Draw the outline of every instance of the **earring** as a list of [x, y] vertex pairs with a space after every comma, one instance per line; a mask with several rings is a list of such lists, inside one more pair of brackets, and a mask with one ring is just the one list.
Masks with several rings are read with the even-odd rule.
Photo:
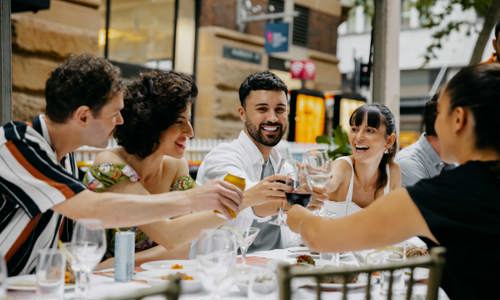
[[387, 149], [385, 149], [384, 154], [389, 154], [389, 150]]

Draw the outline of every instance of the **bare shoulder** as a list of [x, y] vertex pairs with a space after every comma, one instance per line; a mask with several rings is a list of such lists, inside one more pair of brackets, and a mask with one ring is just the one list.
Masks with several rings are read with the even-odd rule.
[[351, 172], [352, 169], [349, 163], [346, 161], [342, 159], [337, 159], [333, 161], [332, 162], [332, 167], [331, 167], [333, 172], [343, 172], [341, 173]]
[[174, 178], [176, 178], [180, 176], [188, 175], [189, 173], [189, 166], [187, 160], [184, 158], [179, 159], [168, 156], [164, 156], [163, 163], [163, 169], [167, 171], [170, 174], [175, 174]]
[[107, 162], [110, 163], [115, 164], [126, 163], [124, 159], [120, 156], [118, 150], [117, 152], [117, 148], [112, 150], [107, 150], [99, 152], [96, 156], [94, 160], [94, 165], [96, 165]]

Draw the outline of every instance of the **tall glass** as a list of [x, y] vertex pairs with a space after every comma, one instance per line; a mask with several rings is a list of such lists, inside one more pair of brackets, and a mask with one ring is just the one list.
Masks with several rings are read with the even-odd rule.
[[36, 269], [36, 281], [37, 299], [44, 300], [63, 300], [64, 288], [65, 270], [66, 264], [65, 257], [56, 249], [41, 249], [38, 253], [38, 263]]
[[6, 282], [8, 275], [6, 264], [4, 258], [2, 254], [0, 252], [0, 299], [6, 299], [6, 294], [7, 284]]
[[211, 299], [220, 299], [220, 292], [229, 288], [232, 284], [231, 278], [228, 277], [229, 272], [234, 266], [236, 262], [236, 243], [234, 235], [229, 230], [204, 230], [197, 241], [194, 246], [196, 260], [198, 265], [198, 273], [205, 288], [211, 292]]
[[101, 221], [94, 219], [82, 219], [77, 221], [73, 233], [72, 240], [67, 249], [71, 254], [73, 258], [71, 262], [72, 269], [75, 271], [76, 279], [76, 286], [75, 291], [76, 299], [87, 299], [89, 283], [89, 278], [90, 274], [100, 261], [105, 253], [106, 247], [106, 241], [105, 232]]

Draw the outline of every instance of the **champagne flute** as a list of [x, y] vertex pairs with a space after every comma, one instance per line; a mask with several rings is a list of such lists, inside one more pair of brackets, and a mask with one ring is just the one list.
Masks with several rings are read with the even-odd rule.
[[102, 258], [106, 250], [106, 238], [104, 229], [101, 221], [94, 219], [81, 219], [77, 221], [73, 231], [72, 239], [67, 250], [72, 254], [72, 258], [71, 265], [76, 274], [75, 291], [77, 299], [87, 299], [89, 284], [89, 277], [91, 272], [95, 268]]

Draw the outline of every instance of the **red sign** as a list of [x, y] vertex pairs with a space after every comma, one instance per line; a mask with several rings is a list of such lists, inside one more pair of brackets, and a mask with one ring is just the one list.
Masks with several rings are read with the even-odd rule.
[[313, 62], [308, 60], [292, 60], [290, 66], [290, 73], [292, 77], [292, 79], [309, 80], [314, 80], [316, 75], [316, 68]]

